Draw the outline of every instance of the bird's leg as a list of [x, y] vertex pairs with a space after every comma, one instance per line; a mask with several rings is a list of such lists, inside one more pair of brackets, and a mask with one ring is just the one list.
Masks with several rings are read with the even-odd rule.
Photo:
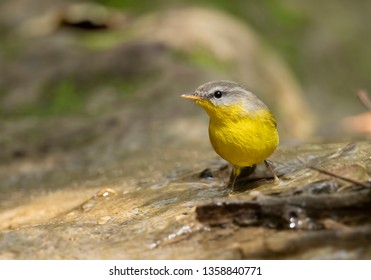
[[229, 187], [232, 193], [234, 190], [234, 186], [237, 178], [241, 171], [241, 168], [237, 166], [234, 166], [231, 173], [229, 182], [228, 185], [228, 189]]
[[264, 162], [268, 170], [270, 171], [274, 178], [274, 182], [278, 182], [279, 180], [278, 176], [277, 176], [272, 167], [268, 162], [267, 160], [264, 160]]

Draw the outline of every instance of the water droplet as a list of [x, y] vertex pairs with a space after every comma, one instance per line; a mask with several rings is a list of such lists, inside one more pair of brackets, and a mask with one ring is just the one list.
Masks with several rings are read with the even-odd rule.
[[190, 233], [192, 232], [192, 228], [188, 225], [182, 227], [176, 231], [172, 233], [167, 236], [167, 239], [170, 240], [185, 234]]
[[116, 191], [115, 191], [112, 189], [109, 188], [105, 188], [100, 190], [93, 196], [96, 198], [101, 198], [99, 197], [106, 198], [111, 197], [117, 195]]
[[298, 225], [298, 219], [295, 217], [290, 217], [289, 222], [289, 228], [292, 229], [296, 229]]

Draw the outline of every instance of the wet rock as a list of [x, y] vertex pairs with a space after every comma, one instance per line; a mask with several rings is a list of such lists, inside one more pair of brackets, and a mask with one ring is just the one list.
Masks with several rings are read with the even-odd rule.
[[208, 168], [206, 169], [205, 169], [200, 173], [199, 177], [203, 179], [212, 179], [214, 177], [210, 169]]
[[[126, 259], [157, 259], [274, 258], [298, 259], [313, 258], [369, 258], [371, 250], [369, 246], [370, 224], [370, 188], [359, 187], [342, 189], [349, 182], [327, 175], [328, 179], [323, 182], [323, 174], [301, 164], [317, 158], [316, 164], [328, 167], [337, 166], [342, 163], [364, 165], [370, 160], [370, 142], [356, 143], [356, 148], [350, 152], [339, 152], [345, 145], [322, 145], [279, 148], [271, 161], [284, 163], [280, 169], [286, 172], [278, 186], [267, 180], [245, 182], [247, 190], [230, 195], [225, 185], [230, 171], [220, 167], [226, 164], [220, 160], [210, 161], [211, 154], [197, 160], [187, 151], [178, 154], [184, 163], [195, 161], [193, 170], [210, 169], [215, 176], [207, 180], [197, 177], [201, 172], [175, 172], [171, 179], [166, 179], [169, 170], [174, 167], [174, 162], [163, 153], [157, 155], [158, 162], [148, 162], [146, 154], [141, 160], [138, 155], [122, 161], [119, 165], [108, 170], [101, 170], [98, 177], [86, 174], [66, 183], [50, 194], [40, 193], [31, 200], [22, 200], [23, 204], [3, 204], [0, 219], [1, 236], [0, 250], [2, 258], [25, 259], [31, 258], [48, 259], [68, 258], [81, 259], [121, 258]], [[160, 187], [154, 187], [154, 182], [148, 179], [140, 183], [132, 177], [139, 178], [142, 172], [145, 178], [157, 178], [157, 182], [163, 182]], [[302, 158], [301, 162], [296, 161], [298, 153]], [[52, 182], [44, 178], [43, 183]], [[125, 172], [129, 165], [132, 169]]]

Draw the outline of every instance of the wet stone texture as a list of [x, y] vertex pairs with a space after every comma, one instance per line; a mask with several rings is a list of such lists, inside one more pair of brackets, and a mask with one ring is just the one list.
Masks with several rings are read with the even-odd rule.
[[133, 170], [142, 170], [128, 174], [120, 171], [120, 165], [97, 176], [86, 175], [85, 180], [71, 182], [63, 188], [47, 193], [40, 193], [24, 203], [3, 208], [0, 217], [0, 258], [5, 259], [277, 259], [371, 259], [371, 223], [370, 219], [371, 199], [371, 142], [362, 142], [353, 144], [309, 145], [293, 147], [280, 147], [270, 160], [280, 177], [280, 182], [276, 183], [270, 178], [263, 165], [246, 171], [239, 180], [235, 192], [231, 193], [225, 188], [231, 168], [219, 159], [211, 160], [213, 154], [207, 154], [193, 165], [189, 152], [179, 157], [183, 161], [182, 168], [176, 168], [171, 160], [162, 162], [170, 171], [163, 174], [148, 162], [133, 163]]

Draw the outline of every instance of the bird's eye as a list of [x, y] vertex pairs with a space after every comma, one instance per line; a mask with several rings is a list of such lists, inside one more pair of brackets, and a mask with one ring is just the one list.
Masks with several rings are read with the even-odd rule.
[[214, 97], [218, 99], [220, 99], [223, 95], [221, 91], [218, 90], [214, 92]]

